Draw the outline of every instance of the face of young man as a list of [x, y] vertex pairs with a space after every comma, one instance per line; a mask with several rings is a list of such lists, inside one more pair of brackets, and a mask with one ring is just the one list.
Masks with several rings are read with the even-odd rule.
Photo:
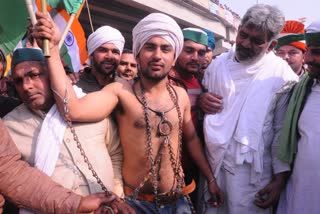
[[308, 46], [307, 49], [305, 56], [305, 62], [308, 66], [309, 73], [313, 76], [319, 79], [320, 79], [320, 47], [314, 46]]
[[302, 72], [301, 71], [304, 61], [304, 54], [302, 50], [295, 47], [291, 45], [286, 45], [279, 47], [276, 51], [276, 55], [280, 57], [285, 60], [296, 74], [298, 75]]
[[93, 52], [91, 56], [92, 68], [93, 71], [104, 75], [108, 76], [115, 72], [120, 60], [120, 52], [116, 46], [114, 44], [110, 43], [105, 43], [99, 47]]
[[202, 68], [203, 70], [207, 69], [208, 65], [209, 66], [213, 59], [213, 52], [211, 48], [209, 46], [206, 51], [204, 60], [202, 64]]
[[166, 40], [160, 37], [153, 37], [146, 42], [141, 49], [137, 58], [138, 66], [139, 64], [140, 74], [145, 78], [158, 81], [164, 79], [167, 75], [175, 63], [175, 52], [173, 48], [170, 43]]
[[133, 79], [137, 74], [137, 63], [132, 53], [124, 53], [121, 55], [120, 62], [117, 68], [117, 72], [120, 77], [124, 79], [129, 80]]
[[184, 45], [182, 51], [179, 56], [177, 60], [176, 67], [178, 71], [188, 75], [193, 75], [199, 72], [204, 61], [206, 52], [206, 46], [201, 44], [199, 44], [191, 40], [186, 40], [185, 42], [184, 40]]
[[246, 25], [240, 26], [238, 32], [236, 39], [236, 59], [240, 62], [248, 63], [252, 63], [261, 59], [264, 55], [270, 48], [269, 48], [271, 43], [267, 41], [267, 34], [261, 31], [261, 30], [247, 24]]
[[50, 89], [48, 75], [44, 64], [40, 62], [36, 61], [28, 61], [17, 64], [12, 71], [12, 78], [16, 89], [21, 100], [30, 108], [34, 110], [48, 110], [52, 106], [53, 102], [53, 97], [52, 93]]

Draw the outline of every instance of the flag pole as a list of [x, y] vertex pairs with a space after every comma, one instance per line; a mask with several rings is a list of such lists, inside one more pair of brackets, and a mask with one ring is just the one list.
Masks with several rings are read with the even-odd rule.
[[37, 23], [37, 22], [33, 8], [31, 0], [25, 0], [26, 5], [30, 19], [33, 26]]
[[[48, 39], [43, 39], [43, 53], [45, 57], [50, 57], [49, 41]], [[41, 11], [46, 14], [47, 14], [47, 7], [46, 0], [41, 0]]]
[[71, 14], [70, 19], [69, 19], [65, 28], [62, 34], [61, 39], [59, 43], [59, 49], [61, 48], [63, 44], [69, 30], [76, 16], [76, 14]]

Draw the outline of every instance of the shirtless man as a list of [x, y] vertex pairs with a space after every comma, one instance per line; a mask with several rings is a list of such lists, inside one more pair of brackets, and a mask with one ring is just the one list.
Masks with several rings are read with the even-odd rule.
[[[108, 84], [100, 91], [89, 94], [80, 99], [77, 98], [64, 72], [59, 55], [58, 43], [60, 38], [58, 31], [53, 22], [41, 13], [37, 13], [38, 22], [32, 36], [39, 39], [48, 38], [50, 42], [51, 57], [47, 59], [52, 87], [56, 92], [57, 105], [63, 115], [66, 106], [68, 113], [68, 117], [74, 121], [96, 121], [105, 118], [114, 110], [119, 127], [120, 137], [124, 155], [124, 161], [122, 170], [124, 181], [127, 185], [125, 191], [127, 202], [136, 209], [137, 213], [173, 212], [178, 213], [191, 213], [187, 200], [182, 194], [188, 192], [184, 185], [180, 156], [181, 140], [183, 138], [192, 157], [206, 178], [208, 182], [211, 195], [210, 204], [216, 207], [223, 203], [223, 194], [216, 183], [197, 136], [191, 118], [189, 97], [183, 88], [168, 85], [167, 75], [181, 51], [183, 44], [183, 36], [180, 28], [172, 18], [160, 13], [151, 14], [140, 21], [133, 30], [133, 52], [139, 65], [140, 78], [132, 86], [125, 81]], [[64, 103], [61, 97], [65, 97], [66, 103]]]

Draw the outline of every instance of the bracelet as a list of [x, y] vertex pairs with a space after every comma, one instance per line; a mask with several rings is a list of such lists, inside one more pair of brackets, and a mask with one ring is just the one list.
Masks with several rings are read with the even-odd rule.
[[210, 184], [214, 182], [216, 182], [216, 178], [214, 176], [212, 179], [208, 181], [208, 184]]

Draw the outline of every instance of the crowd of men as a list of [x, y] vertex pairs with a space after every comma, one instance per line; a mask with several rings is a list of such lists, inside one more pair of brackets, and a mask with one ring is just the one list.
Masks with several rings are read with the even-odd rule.
[[[10, 78], [1, 81], [6, 85], [12, 84], [19, 100], [8, 95], [1, 95], [0, 148], [0, 213], [13, 213], [18, 211], [8, 206], [9, 202], [20, 208], [19, 213], [173, 213], [262, 214], [267, 213], [290, 214], [306, 213], [317, 214], [320, 188], [319, 146], [320, 112], [317, 107], [320, 103], [320, 22], [314, 22], [306, 28], [302, 23], [291, 20], [285, 21], [284, 15], [277, 7], [258, 3], [247, 10], [241, 21], [234, 46], [214, 59], [212, 52], [216, 46], [213, 33], [207, 30], [192, 27], [181, 29], [175, 20], [163, 13], [152, 13], [142, 19], [132, 30], [133, 44], [132, 49], [125, 49], [125, 40], [120, 31], [110, 26], [102, 26], [88, 37], [87, 46], [89, 56], [88, 63], [81, 72], [70, 74], [59, 54], [60, 32], [51, 18], [40, 12], [36, 12], [37, 22], [29, 36], [37, 41], [36, 47], [27, 47], [16, 49], [12, 57]], [[46, 58], [42, 53], [43, 39], [48, 39], [51, 57]], [[0, 49], [0, 77], [6, 66], [5, 53]]]

